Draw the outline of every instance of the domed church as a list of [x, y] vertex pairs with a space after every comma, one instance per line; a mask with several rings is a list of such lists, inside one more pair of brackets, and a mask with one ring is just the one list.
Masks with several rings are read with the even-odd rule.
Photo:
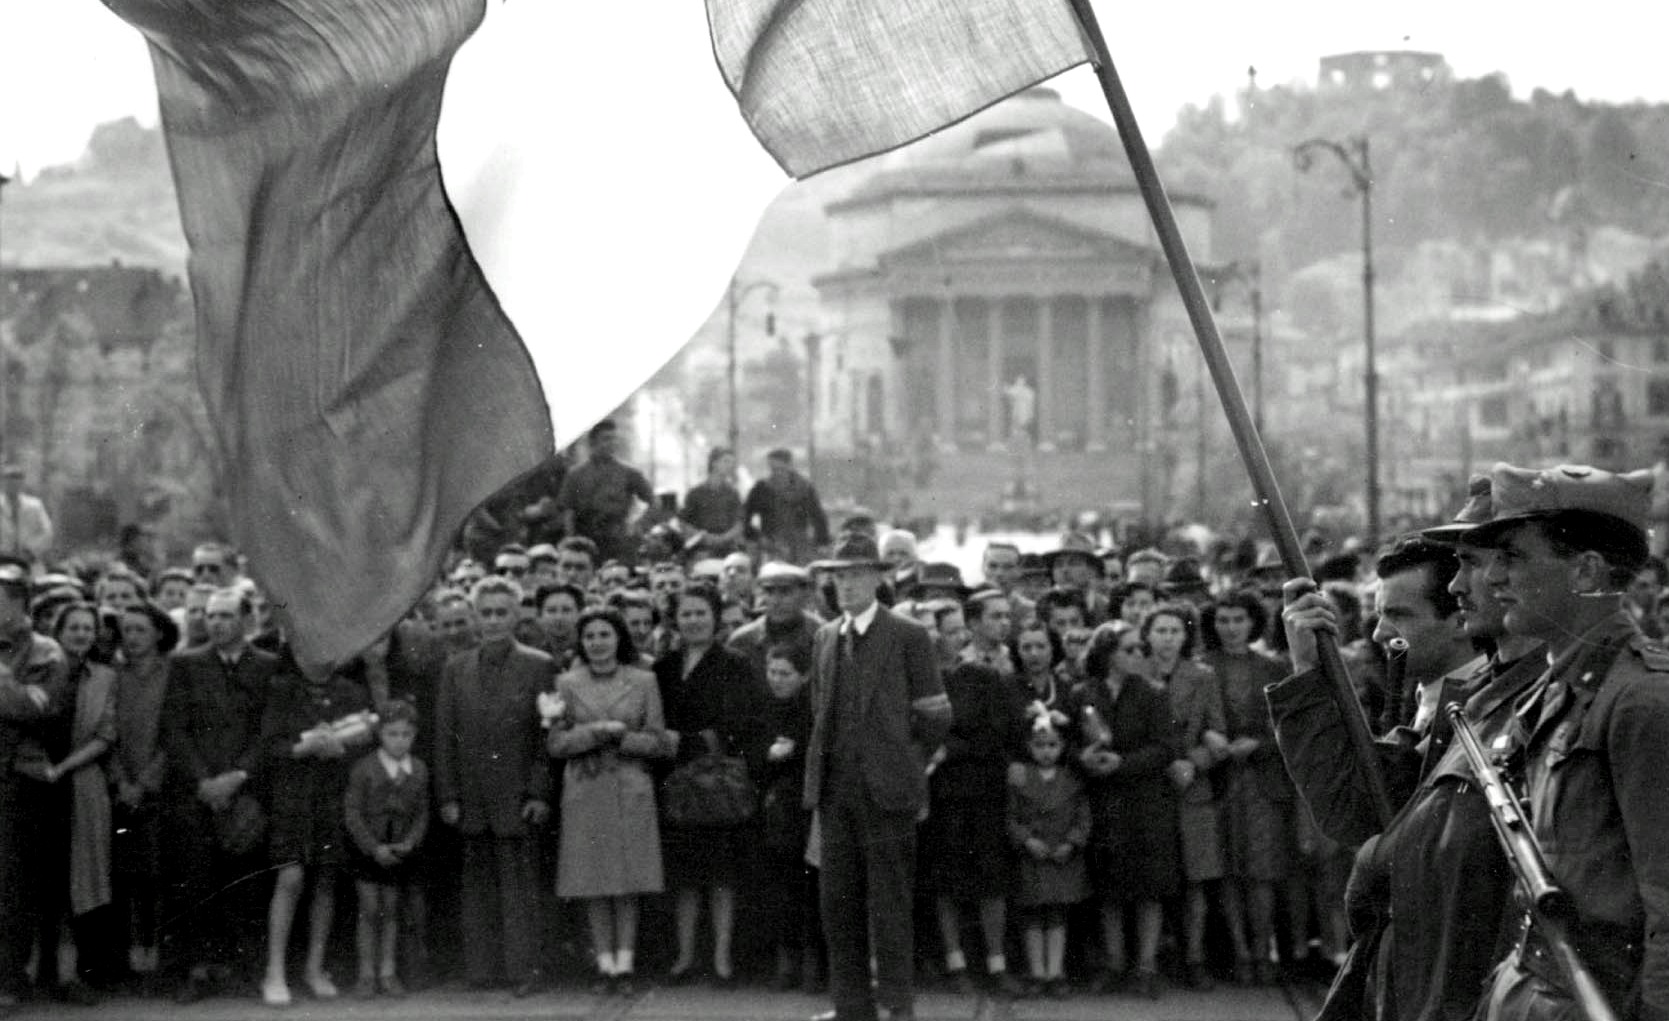
[[[872, 174], [826, 208], [833, 265], [815, 279], [826, 333], [813, 370], [821, 392], [849, 399], [817, 401], [818, 431], [835, 449], [864, 439], [883, 448], [932, 443], [946, 484], [965, 474], [991, 480], [990, 470], [1024, 450], [1050, 503], [1103, 505], [1136, 494], [1137, 451], [1151, 448], [1151, 406], [1161, 349], [1192, 343], [1191, 334], [1115, 129], [1036, 87], [873, 163]], [[1190, 253], [1201, 266], [1211, 263], [1211, 202], [1202, 196], [1170, 192]]]

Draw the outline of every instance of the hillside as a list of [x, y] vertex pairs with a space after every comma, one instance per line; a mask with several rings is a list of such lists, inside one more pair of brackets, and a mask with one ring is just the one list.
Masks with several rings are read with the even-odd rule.
[[97, 127], [82, 158], [72, 165], [46, 169], [30, 181], [8, 184], [0, 201], [0, 259], [8, 265], [32, 267], [100, 265], [116, 260], [128, 265], [154, 267], [170, 274], [184, 274], [187, 253], [160, 131], [143, 129], [136, 121], [129, 119]]
[[[1382, 91], [1278, 86], [1234, 96], [1238, 116], [1230, 118], [1227, 99], [1185, 109], [1161, 148], [1162, 157], [1178, 169], [1172, 188], [1196, 187], [1217, 198], [1216, 251], [1228, 260], [1261, 255], [1274, 293], [1307, 269], [1354, 257], [1360, 246], [1360, 220], [1349, 176], [1340, 162], [1322, 152], [1308, 173], [1296, 171], [1291, 148], [1306, 139], [1368, 136], [1372, 158], [1375, 254], [1381, 276], [1388, 282], [1426, 259], [1422, 246], [1458, 246], [1483, 259], [1488, 251], [1533, 243], [1551, 245], [1571, 264], [1572, 284], [1601, 283], [1638, 268], [1638, 261], [1610, 264], [1626, 247], [1648, 252], [1669, 227], [1669, 104], [1606, 105], [1538, 90], [1523, 99], [1513, 97], [1506, 77], [1499, 75]], [[1299, 325], [1325, 330], [1306, 306], [1290, 309]]]

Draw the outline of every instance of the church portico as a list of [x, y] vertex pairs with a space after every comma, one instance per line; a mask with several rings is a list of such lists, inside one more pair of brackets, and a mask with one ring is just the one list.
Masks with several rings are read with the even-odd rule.
[[[1074, 478], [1105, 493], [1137, 484], [1129, 465], [1150, 451], [1154, 353], [1173, 309], [1163, 262], [1113, 130], [1037, 88], [882, 161], [872, 178], [826, 209], [839, 239], [832, 269], [814, 280], [822, 302], [822, 329], [848, 361], [865, 351], [864, 364], [885, 389], [884, 415], [862, 415], [832, 397], [818, 408], [820, 436], [863, 435], [894, 451], [936, 448], [942, 477], [960, 476], [961, 462], [988, 474], [990, 458], [1034, 461], [1041, 477]], [[1177, 194], [1178, 219], [1197, 258], [1210, 259], [1209, 201]], [[841, 354], [817, 373], [839, 372]], [[965, 502], [964, 487], [947, 485], [958, 501]]]
[[[1134, 296], [1103, 294], [901, 296], [890, 301], [898, 372], [893, 383], [901, 396], [897, 410], [901, 430], [931, 433], [944, 449], [1006, 449], [1018, 441], [1043, 450], [1105, 450], [1110, 439], [1134, 440], [1109, 431], [1109, 422], [1123, 424], [1134, 418], [1134, 375], [1139, 343], [1134, 327], [1138, 309]], [[1011, 393], [1031, 392], [1027, 420], [1015, 422]]]

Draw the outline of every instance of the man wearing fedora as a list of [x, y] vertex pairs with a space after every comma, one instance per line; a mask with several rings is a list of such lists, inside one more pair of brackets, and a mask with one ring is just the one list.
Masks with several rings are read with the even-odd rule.
[[927, 804], [926, 764], [951, 729], [951, 706], [943, 687], [932, 642], [926, 630], [880, 606], [875, 595], [885, 567], [873, 538], [853, 533], [839, 539], [829, 560], [816, 564], [831, 575], [841, 616], [820, 627], [815, 639], [812, 695], [815, 717], [806, 760], [805, 807], [817, 812], [821, 829], [821, 905], [830, 966], [830, 989], [836, 1021], [876, 1021], [883, 1005], [892, 1019], [914, 1019], [912, 906], [917, 823]]
[[1084, 592], [1086, 624], [1092, 627], [1104, 622], [1108, 615], [1108, 603], [1105, 594], [1097, 590], [1097, 580], [1104, 575], [1105, 565], [1097, 553], [1093, 540], [1083, 533], [1069, 532], [1062, 536], [1059, 548], [1044, 555], [1044, 562], [1050, 573], [1055, 587]]

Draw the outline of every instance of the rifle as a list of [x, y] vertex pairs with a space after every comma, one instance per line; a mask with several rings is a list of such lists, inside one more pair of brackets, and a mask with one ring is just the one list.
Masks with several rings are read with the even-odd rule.
[[1619, 1021], [1596, 979], [1577, 953], [1569, 934], [1569, 924], [1577, 918], [1574, 898], [1552, 877], [1541, 848], [1519, 800], [1482, 745], [1461, 704], [1452, 702], [1446, 709], [1457, 739], [1485, 796], [1491, 822], [1509, 864], [1530, 901], [1533, 920], [1549, 945], [1568, 983], [1568, 990], [1590, 1021]]
[[1418, 687], [1407, 680], [1407, 662], [1409, 643], [1401, 637], [1393, 637], [1386, 644], [1386, 702], [1379, 721], [1381, 733], [1388, 732], [1398, 726], [1410, 724], [1413, 720], [1418, 706]]

